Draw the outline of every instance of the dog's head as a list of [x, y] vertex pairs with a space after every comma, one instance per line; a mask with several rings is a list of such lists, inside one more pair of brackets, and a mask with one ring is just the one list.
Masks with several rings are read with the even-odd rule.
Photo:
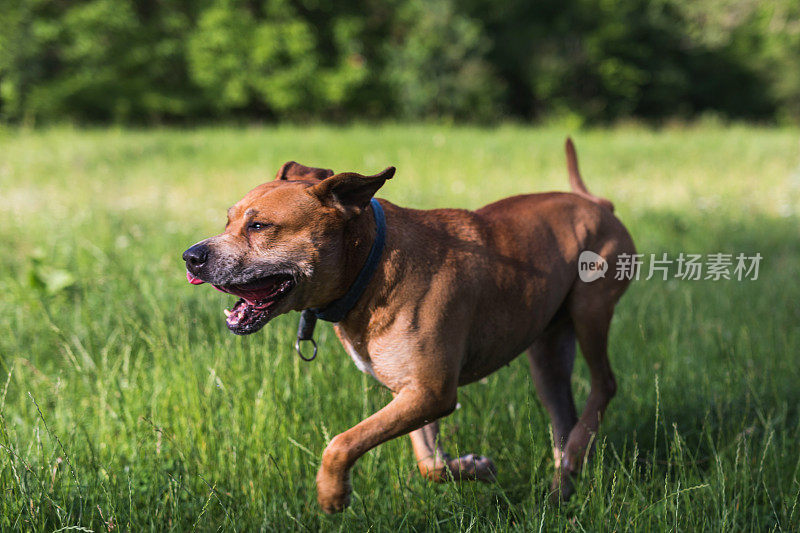
[[283, 165], [275, 180], [258, 186], [228, 210], [228, 219], [223, 233], [198, 242], [183, 253], [188, 279], [193, 284], [210, 283], [219, 290], [241, 297], [231, 310], [226, 312], [228, 328], [234, 333], [242, 335], [256, 332], [274, 317], [289, 311], [324, 306], [343, 292], [341, 280], [348, 255], [347, 229], [366, 211], [373, 194], [396, 172], [393, 166], [371, 177], [349, 172], [334, 175], [332, 170], [308, 167], [292, 162]]

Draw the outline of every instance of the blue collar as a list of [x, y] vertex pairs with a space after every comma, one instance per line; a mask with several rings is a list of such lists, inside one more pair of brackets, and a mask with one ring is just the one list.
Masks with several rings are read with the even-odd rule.
[[[386, 229], [385, 215], [381, 206], [377, 200], [373, 198], [371, 202], [376, 228], [376, 235], [366, 261], [353, 283], [344, 296], [335, 300], [323, 308], [310, 308], [302, 311], [299, 323], [295, 349], [301, 358], [306, 361], [312, 361], [317, 356], [317, 346], [313, 339], [314, 329], [317, 319], [333, 322], [339, 322], [344, 319], [363, 294], [368, 284], [375, 272], [383, 251], [385, 243]], [[313, 355], [308, 357], [304, 355], [300, 347], [300, 341], [310, 341], [313, 346]]]
[[375, 272], [384, 249], [386, 233], [385, 215], [379, 202], [374, 198], [370, 201], [376, 226], [376, 233], [375, 238], [366, 261], [355, 280], [345, 295], [322, 308], [310, 309], [318, 319], [333, 322], [340, 322], [355, 305], [364, 292], [368, 284]]

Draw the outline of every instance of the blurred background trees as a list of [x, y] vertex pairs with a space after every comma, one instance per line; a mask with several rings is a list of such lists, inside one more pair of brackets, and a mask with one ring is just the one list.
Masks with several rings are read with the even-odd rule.
[[687, 118], [709, 113], [729, 118], [779, 122], [800, 121], [800, 2], [793, 0], [510, 0], [195, 0], [15, 0], [0, 2], [0, 119], [28, 123], [56, 120], [91, 122], [151, 123], [236, 117], [272, 120], [438, 119], [486, 122], [509, 117], [523, 120], [574, 117], [581, 121], [604, 122], [633, 117], [646, 119]]

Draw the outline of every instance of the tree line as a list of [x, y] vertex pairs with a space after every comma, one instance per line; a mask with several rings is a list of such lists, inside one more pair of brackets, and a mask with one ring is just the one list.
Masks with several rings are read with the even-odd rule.
[[605, 122], [634, 117], [652, 121], [710, 113], [728, 118], [787, 123], [800, 121], [800, 2], [794, 0], [303, 0], [13, 0], [0, 2], [0, 121], [34, 123], [61, 120], [88, 122], [152, 123], [237, 117], [269, 120], [434, 119], [487, 122], [508, 118], [535, 120], [567, 116], [590, 122]]

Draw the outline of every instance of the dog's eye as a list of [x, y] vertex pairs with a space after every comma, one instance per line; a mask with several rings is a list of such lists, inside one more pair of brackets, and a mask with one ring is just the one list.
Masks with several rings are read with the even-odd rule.
[[253, 222], [248, 225], [248, 230], [257, 231], [264, 229], [268, 227], [272, 226], [272, 224], [261, 222]]

